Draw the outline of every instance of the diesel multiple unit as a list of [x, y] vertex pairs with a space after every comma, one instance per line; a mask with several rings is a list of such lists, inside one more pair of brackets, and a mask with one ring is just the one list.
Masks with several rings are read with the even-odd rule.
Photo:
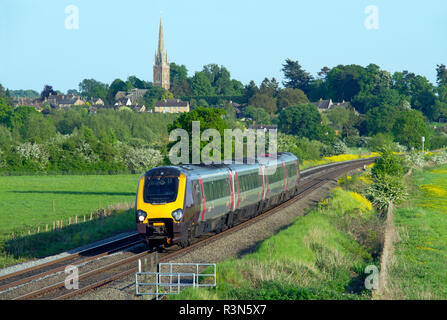
[[243, 219], [249, 219], [293, 197], [298, 191], [298, 184], [300, 175], [298, 159], [290, 153], [278, 153], [275, 158], [271, 156], [255, 160], [253, 164], [239, 164], [185, 165], [153, 168], [140, 177], [138, 184], [135, 207], [136, 215], [137, 230], [151, 248], [163, 245], [178, 244], [183, 247], [189, 245], [192, 239], [208, 232], [220, 232], [231, 227], [237, 222]]

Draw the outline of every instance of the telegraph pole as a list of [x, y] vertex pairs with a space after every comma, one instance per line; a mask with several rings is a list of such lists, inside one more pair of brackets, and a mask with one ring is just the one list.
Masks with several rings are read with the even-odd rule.
[[424, 153], [424, 148], [425, 138], [423, 135], [422, 140], [422, 153]]

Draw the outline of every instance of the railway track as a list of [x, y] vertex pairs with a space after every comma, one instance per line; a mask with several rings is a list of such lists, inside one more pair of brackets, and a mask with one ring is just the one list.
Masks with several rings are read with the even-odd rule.
[[142, 242], [137, 232], [130, 235], [89, 248], [45, 263], [36, 265], [32, 267], [2, 276], [0, 278], [0, 292], [4, 291], [9, 289], [34, 280], [39, 279], [52, 274], [63, 271], [67, 265], [72, 265], [74, 266], [86, 263], [136, 245]]
[[[156, 262], [165, 262], [207, 245], [221, 238], [225, 237], [273, 214], [301, 199], [331, 180], [338, 178], [342, 174], [373, 162], [374, 159], [363, 159], [331, 164], [302, 171], [299, 192], [295, 197], [249, 220], [243, 221], [231, 228], [217, 234], [213, 234], [194, 240], [190, 246], [182, 249], [176, 246], [171, 247], [160, 253], [143, 251], [132, 256], [116, 261], [79, 275], [79, 282], [83, 286], [76, 290], [66, 290], [64, 281], [58, 282], [54, 284], [13, 298], [15, 300], [38, 299], [53, 300], [64, 300], [98, 288], [114, 281], [133, 274], [137, 271], [137, 260], [145, 258], [156, 258]], [[110, 249], [103, 248], [102, 252], [95, 254], [91, 251], [89, 257], [81, 259], [74, 264], [72, 259], [78, 259], [82, 254], [78, 253], [76, 257], [65, 257], [44, 266], [47, 270], [40, 268], [33, 270], [28, 269], [6, 277], [0, 277], [0, 291], [28, 282], [59, 271], [63, 271], [67, 265], [78, 265], [118, 251], [142, 241], [137, 239], [133, 244], [131, 238], [139, 235], [132, 235], [127, 240], [121, 239], [117, 241], [123, 241], [129, 243], [109, 243]], [[88, 250], [101, 250], [100, 248], [93, 248]], [[8, 282], [2, 285], [2, 281]]]

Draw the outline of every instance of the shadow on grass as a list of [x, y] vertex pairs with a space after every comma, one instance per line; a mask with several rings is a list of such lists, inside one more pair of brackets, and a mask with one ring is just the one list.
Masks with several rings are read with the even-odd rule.
[[114, 196], [133, 196], [136, 194], [133, 192], [92, 192], [70, 191], [45, 191], [38, 190], [34, 191], [7, 191], [12, 193], [27, 194], [52, 194], [73, 195], [92, 195], [99, 196], [97, 195]]
[[0, 243], [0, 251], [10, 257], [7, 261], [0, 261], [0, 265], [5, 263], [11, 266], [15, 262], [30, 259], [41, 258], [65, 252], [73, 253], [75, 249], [91, 243], [123, 232], [136, 230], [133, 209], [122, 212], [116, 212], [109, 216], [99, 218], [94, 220], [72, 225], [53, 231], [17, 237], [13, 239], [7, 239], [4, 243]]

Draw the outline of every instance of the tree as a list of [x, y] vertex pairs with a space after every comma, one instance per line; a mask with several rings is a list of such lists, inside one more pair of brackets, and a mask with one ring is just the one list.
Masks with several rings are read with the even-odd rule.
[[330, 128], [321, 124], [322, 119], [320, 114], [318, 111], [316, 106], [312, 104], [304, 104], [302, 105], [292, 106], [282, 110], [279, 116], [279, 129], [284, 133], [296, 135], [301, 137], [305, 137], [311, 140], [318, 140], [326, 142], [332, 142], [335, 136], [333, 130]]
[[23, 126], [20, 130], [21, 134], [25, 141], [36, 143], [41, 143], [47, 140], [52, 137], [56, 134], [56, 129], [53, 121], [44, 117], [41, 113], [37, 113], [35, 114], [31, 114], [25, 121]]
[[339, 105], [341, 106], [335, 106], [334, 108], [330, 109], [328, 113], [327, 114], [328, 119], [330, 120], [336, 130], [342, 131], [345, 125], [350, 119], [349, 110], [343, 106]]
[[172, 93], [170, 91], [166, 90], [165, 91], [162, 97], [161, 96], [161, 100], [169, 99], [173, 99], [174, 97]]
[[252, 119], [255, 123], [262, 124], [269, 124], [270, 122], [270, 118], [268, 113], [262, 108], [256, 108], [252, 106], [247, 106], [244, 111], [245, 116], [248, 118]]
[[234, 95], [242, 96], [244, 93], [244, 87], [243, 83], [235, 79], [232, 79], [231, 82], [232, 82], [233, 94]]
[[441, 65], [437, 65], [436, 72], [437, 70], [437, 80], [438, 86], [447, 85], [447, 69], [445, 65], [443, 64], [439, 64]]
[[430, 83], [428, 79], [422, 76], [418, 75], [411, 81], [411, 104], [415, 110], [419, 110], [430, 119], [433, 120], [434, 116], [436, 97], [435, 90], [434, 86]]
[[375, 164], [371, 171], [372, 175], [375, 177], [380, 177], [386, 175], [401, 177], [403, 174], [402, 158], [395, 154], [393, 152], [390, 146], [384, 146], [381, 150], [381, 156], [375, 160]]
[[277, 103], [279, 109], [281, 110], [290, 106], [295, 105], [301, 104], [305, 104], [309, 103], [309, 101], [307, 97], [303, 91], [299, 89], [285, 88], [287, 89], [280, 90], [278, 94], [278, 98]]
[[230, 73], [224, 66], [220, 66], [220, 67], [216, 64], [209, 64], [204, 66], [202, 72], [208, 79], [211, 85], [214, 89], [214, 93], [217, 95], [224, 95], [229, 96], [235, 94], [234, 89], [234, 83], [232, 82]]
[[193, 95], [196, 96], [210, 96], [214, 95], [214, 90], [210, 81], [208, 77], [202, 72], [196, 72], [192, 79], [191, 83], [191, 87]]
[[163, 96], [165, 95], [167, 91], [162, 87], [156, 86], [152, 86], [148, 88], [148, 90], [143, 97], [142, 101], [140, 101], [140, 103], [145, 105], [149, 109], [153, 108], [156, 102], [162, 100]]
[[421, 148], [421, 138], [424, 137], [426, 138], [426, 144], [427, 148], [429, 147], [430, 133], [428, 126], [425, 122], [423, 114], [419, 111], [415, 110], [411, 110], [409, 111], [402, 111], [398, 116], [395, 121], [393, 128], [393, 133], [396, 141], [410, 148]]
[[109, 104], [112, 105], [115, 103], [115, 96], [118, 91], [124, 91], [126, 92], [128, 90], [127, 85], [125, 82], [120, 79], [115, 79], [112, 83], [108, 89], [107, 96], [107, 98], [106, 99]]
[[395, 108], [388, 105], [385, 105], [380, 107], [376, 107], [369, 110], [366, 115], [366, 125], [369, 137], [375, 135], [379, 133], [391, 133], [394, 125], [395, 120], [399, 113], [399, 109]]
[[367, 72], [363, 67], [356, 65], [350, 65], [346, 66], [340, 65], [331, 70], [328, 74], [326, 78], [326, 83], [328, 91], [329, 96], [335, 101], [350, 101], [360, 92], [365, 81], [361, 81], [366, 77]]
[[88, 100], [91, 100], [91, 98], [99, 98], [103, 100], [104, 101], [106, 101], [108, 90], [109, 89], [107, 84], [102, 83], [93, 79], [85, 79], [79, 83], [79, 89], [81, 96]]
[[67, 95], [73, 95], [78, 96], [81, 94], [77, 91], [79, 90], [74, 89], [70, 89], [68, 90], [67, 91]]
[[2, 124], [9, 128], [12, 128], [12, 124], [13, 110], [12, 106], [8, 105], [3, 98], [0, 98], [0, 124]]
[[51, 95], [57, 94], [56, 93], [53, 89], [53, 87], [49, 85], [45, 85], [43, 91], [42, 90], [40, 97], [41, 95], [41, 100], [43, 101]]
[[329, 73], [331, 69], [328, 67], [327, 66], [323, 67], [320, 71], [319, 73], [318, 71], [318, 76], [323, 79], [325, 79]]
[[379, 133], [372, 137], [369, 143], [368, 144], [369, 149], [376, 152], [382, 151], [383, 149], [388, 147], [391, 148], [394, 139], [392, 135], [383, 133]]
[[260, 93], [263, 94], [267, 95], [271, 97], [277, 97], [277, 96], [279, 92], [279, 84], [274, 77], [270, 80], [267, 78], [264, 79], [261, 84], [260, 89]]
[[188, 71], [185, 65], [178, 65], [173, 62], [170, 65], [170, 79], [171, 83], [170, 90], [174, 96], [184, 96], [192, 94], [191, 91], [190, 80], [187, 75]]
[[259, 89], [256, 84], [252, 79], [249, 84], [245, 86], [244, 91], [244, 99], [247, 103], [255, 94], [259, 93]]
[[285, 87], [295, 89], [301, 89], [304, 93], [308, 93], [310, 88], [310, 82], [314, 79], [311, 75], [302, 68], [298, 61], [293, 61], [287, 58], [286, 61], [283, 65], [282, 71], [284, 74], [285, 81], [283, 83]]
[[135, 76], [129, 76], [126, 82], [127, 88], [127, 90], [134, 89], [132, 88], [141, 89], [146, 89], [147, 87], [146, 83]]
[[[183, 129], [188, 133], [189, 141], [189, 147], [190, 163], [192, 163], [192, 126], [192, 122], [196, 121], [200, 122], [200, 136], [202, 137], [203, 132], [208, 129], [214, 129], [218, 131], [221, 137], [221, 155], [224, 156], [224, 130], [229, 128], [228, 123], [223, 118], [226, 112], [224, 109], [199, 107], [188, 113], [183, 113], [175, 120], [173, 124], [169, 126], [169, 131], [177, 129]], [[209, 141], [200, 141], [200, 155], [204, 146], [208, 145]], [[168, 145], [168, 149], [170, 149], [178, 142], [172, 142]]]
[[173, 62], [171, 63], [170, 64], [170, 77], [171, 83], [175, 80], [179, 81], [179, 82], [187, 78], [188, 71], [185, 65], [177, 65], [177, 64]]
[[263, 108], [267, 113], [272, 114], [275, 112], [277, 108], [276, 103], [276, 99], [264, 94], [255, 94], [249, 101], [249, 105], [251, 105], [255, 107], [256, 108]]

